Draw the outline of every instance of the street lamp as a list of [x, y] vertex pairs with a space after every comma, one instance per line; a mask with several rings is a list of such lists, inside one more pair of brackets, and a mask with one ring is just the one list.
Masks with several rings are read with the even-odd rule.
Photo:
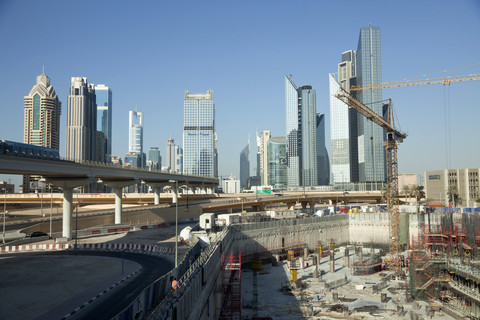
[[52, 186], [50, 186], [51, 196], [50, 214], [50, 240], [52, 237], [52, 222], [53, 206], [53, 190]]
[[4, 192], [5, 190], [4, 199], [4, 207], [3, 224], [3, 243], [7, 242], [5, 240], [5, 232], [6, 216], [6, 199], [7, 189], [5, 184], [4, 188], [5, 186]]
[[177, 268], [178, 264], [178, 180], [169, 180], [170, 184], [171, 183], [175, 182], [175, 195], [176, 199], [175, 216], [175, 268]]

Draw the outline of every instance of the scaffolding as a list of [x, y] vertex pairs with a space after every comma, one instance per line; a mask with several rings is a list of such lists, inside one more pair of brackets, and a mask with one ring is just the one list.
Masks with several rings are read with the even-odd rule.
[[351, 270], [351, 275], [368, 275], [376, 273], [382, 271], [382, 259], [380, 254], [375, 254], [374, 247], [370, 248], [370, 252], [364, 255], [362, 247], [356, 247], [352, 265]]
[[241, 313], [241, 252], [237, 256], [232, 253], [228, 256], [222, 253], [221, 261], [222, 297], [222, 308], [220, 312], [219, 320], [242, 320]]

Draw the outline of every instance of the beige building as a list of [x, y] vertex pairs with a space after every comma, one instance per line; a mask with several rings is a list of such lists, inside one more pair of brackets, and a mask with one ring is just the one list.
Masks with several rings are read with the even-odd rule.
[[400, 193], [402, 191], [404, 186], [407, 185], [409, 186], [418, 184], [417, 179], [417, 174], [415, 173], [401, 173], [403, 174], [398, 174], [398, 188]]
[[480, 205], [474, 201], [480, 197], [479, 188], [479, 183], [480, 169], [451, 169], [449, 170], [442, 170], [425, 172], [425, 187], [426, 197], [429, 202], [436, 203], [440, 203], [446, 206], [448, 205], [448, 190], [450, 186], [455, 185], [457, 186], [458, 194], [458, 199], [457, 206], [466, 207], [474, 207]]
[[268, 185], [268, 141], [269, 141], [271, 137], [271, 132], [268, 130], [266, 130], [261, 133], [260, 137], [257, 137], [257, 144], [258, 150], [260, 157], [260, 166], [259, 170], [260, 170], [261, 185]]

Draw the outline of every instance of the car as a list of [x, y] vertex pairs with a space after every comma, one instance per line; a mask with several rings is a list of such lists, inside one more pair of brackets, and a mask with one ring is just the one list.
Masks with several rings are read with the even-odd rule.
[[276, 194], [274, 195], [276, 196], [283, 196], [283, 194], [278, 193]]
[[36, 237], [47, 236], [48, 234], [44, 232], [38, 231], [33, 231], [35, 232], [31, 232], [26, 234], [26, 238], [31, 238]]

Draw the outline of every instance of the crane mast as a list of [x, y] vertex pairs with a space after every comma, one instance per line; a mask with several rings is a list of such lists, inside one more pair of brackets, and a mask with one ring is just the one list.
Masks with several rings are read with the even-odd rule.
[[382, 117], [353, 97], [345, 89], [341, 88], [334, 96], [370, 120], [386, 130], [387, 134], [386, 150], [387, 182], [387, 192], [386, 194], [389, 219], [389, 242], [390, 264], [390, 269], [399, 275], [401, 270], [400, 267], [400, 230], [399, 211], [398, 188], [398, 164], [397, 157], [398, 143], [402, 142], [408, 135], [395, 129], [394, 124], [392, 104], [391, 99], [389, 99], [388, 108], [388, 116], [387, 121]]

